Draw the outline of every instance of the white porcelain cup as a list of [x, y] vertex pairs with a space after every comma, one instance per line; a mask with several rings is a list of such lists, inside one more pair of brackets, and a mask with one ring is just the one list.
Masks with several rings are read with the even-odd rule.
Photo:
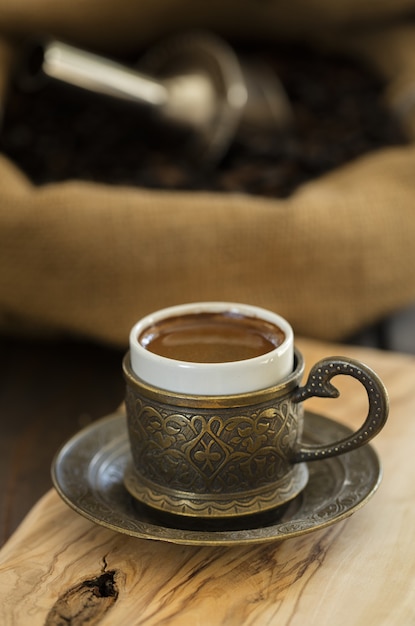
[[[130, 335], [130, 351], [131, 367], [135, 375], [146, 383], [171, 392], [198, 395], [228, 395], [246, 393], [274, 386], [289, 375], [293, 371], [294, 361], [294, 338], [292, 328], [286, 320], [274, 312], [252, 305], [224, 302], [200, 302], [174, 306], [160, 310], [143, 318], [133, 326]], [[230, 342], [239, 343], [238, 329], [242, 319], [242, 325], [250, 325], [251, 320], [254, 327], [249, 338], [252, 344], [266, 340], [269, 332], [271, 338], [268, 344], [268, 351], [250, 358], [217, 362], [205, 362], [173, 358], [156, 353], [149, 349], [152, 339], [169, 320], [194, 320], [205, 314], [212, 315], [216, 318], [223, 315], [229, 328], [229, 336], [226, 329], [221, 331]], [[203, 352], [203, 341], [210, 341], [211, 337], [206, 339], [201, 338]], [[275, 335], [279, 333], [279, 341], [275, 340]], [[279, 332], [273, 334], [273, 329]]]
[[[132, 459], [124, 472], [124, 483], [128, 492], [139, 502], [159, 512], [197, 518], [222, 519], [264, 513], [289, 502], [301, 492], [308, 480], [308, 463], [350, 452], [366, 443], [382, 429], [388, 414], [387, 394], [380, 379], [365, 364], [343, 357], [327, 357], [312, 366], [304, 386], [300, 387], [304, 371], [304, 361], [300, 351], [293, 346], [293, 333], [289, 324], [277, 314], [254, 306], [222, 302], [207, 302], [172, 307], [145, 317], [132, 328], [130, 339], [130, 351], [124, 356], [123, 367], [126, 384], [126, 413]], [[369, 412], [363, 426], [341, 440], [321, 443], [303, 441], [304, 412], [303, 403], [313, 396], [334, 398], [339, 393], [330, 381], [338, 375], [348, 375], [358, 380], [368, 392]], [[207, 323], [207, 331], [193, 333], [192, 324], [204, 328], [202, 321]]]

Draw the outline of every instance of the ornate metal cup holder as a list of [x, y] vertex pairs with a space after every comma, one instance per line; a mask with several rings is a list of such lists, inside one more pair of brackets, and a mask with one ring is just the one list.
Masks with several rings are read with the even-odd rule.
[[[378, 457], [370, 444], [338, 457], [326, 459], [309, 464], [310, 475], [308, 484], [301, 494], [288, 504], [265, 514], [225, 521], [221, 520], [185, 520], [173, 515], [160, 515], [143, 506], [129, 494], [124, 485], [124, 472], [131, 459], [125, 415], [118, 413], [97, 421], [71, 438], [56, 455], [52, 465], [52, 478], [58, 493], [67, 504], [82, 516], [99, 525], [136, 538], [159, 540], [181, 544], [198, 545], [237, 545], [282, 540], [306, 534], [327, 527], [348, 517], [364, 505], [377, 489], [380, 483], [382, 471]], [[305, 439], [311, 443], [323, 443], [351, 433], [347, 427], [321, 415], [305, 412]]]

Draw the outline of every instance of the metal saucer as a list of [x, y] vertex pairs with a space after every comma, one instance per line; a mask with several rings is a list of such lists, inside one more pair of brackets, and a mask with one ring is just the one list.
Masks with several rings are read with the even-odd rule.
[[[77, 512], [93, 522], [109, 529], [135, 537], [191, 545], [238, 545], [285, 540], [327, 527], [346, 518], [363, 506], [379, 487], [382, 473], [380, 462], [374, 449], [368, 445], [338, 457], [309, 463], [309, 482], [301, 494], [288, 505], [261, 516], [253, 516], [233, 522], [217, 521], [213, 524], [201, 520], [185, 521], [175, 515], [161, 516], [144, 507], [129, 494], [124, 486], [124, 471], [131, 459], [125, 414], [117, 413], [95, 422], [71, 438], [58, 452], [52, 464], [52, 478], [56, 489], [64, 501]], [[350, 433], [348, 428], [326, 417], [306, 411], [304, 439], [311, 443], [322, 443], [337, 439]]]

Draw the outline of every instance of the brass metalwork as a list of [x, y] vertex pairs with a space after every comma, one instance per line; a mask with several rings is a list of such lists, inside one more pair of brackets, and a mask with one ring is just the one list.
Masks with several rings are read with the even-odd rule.
[[360, 382], [366, 390], [369, 405], [367, 416], [362, 426], [352, 434], [339, 441], [320, 446], [301, 445], [296, 451], [294, 462], [311, 461], [344, 453], [363, 445], [372, 439], [384, 426], [388, 417], [389, 407], [388, 394], [382, 382], [373, 370], [361, 362], [350, 358], [342, 357], [331, 357], [320, 361], [311, 368], [306, 385], [294, 391], [291, 399], [295, 402], [302, 402], [314, 396], [321, 397], [335, 398], [339, 397], [339, 392], [330, 382], [333, 377], [340, 375], [351, 376]]
[[[59, 494], [67, 504], [79, 514], [98, 525], [133, 537], [193, 545], [238, 545], [285, 540], [325, 528], [346, 518], [362, 507], [375, 493], [381, 481], [381, 468], [379, 460], [371, 445], [366, 445], [339, 457], [323, 459], [316, 463], [309, 463], [309, 481], [301, 494], [284, 507], [279, 507], [262, 515], [215, 521], [187, 518], [176, 515], [167, 518], [142, 505], [129, 494], [124, 485], [124, 473], [131, 459], [125, 414], [119, 413], [95, 422], [71, 438], [57, 454], [52, 467], [53, 482]], [[351, 435], [348, 428], [330, 419], [305, 411], [303, 440], [308, 444], [321, 445]]]
[[[125, 484], [129, 492], [141, 502], [163, 512], [198, 518], [228, 518], [263, 513], [291, 500], [301, 492], [308, 480], [308, 468], [304, 462], [342, 454], [361, 446], [372, 438], [384, 425], [388, 412], [387, 393], [377, 375], [361, 363], [339, 357], [323, 360], [315, 365], [305, 386], [299, 388], [304, 366], [301, 354], [296, 350], [296, 364], [292, 375], [275, 387], [251, 393], [228, 396], [197, 396], [177, 394], [152, 387], [133, 375], [127, 353], [123, 364], [127, 386], [126, 403], [129, 433], [133, 459], [125, 472]], [[340, 373], [356, 377], [366, 388], [369, 400], [369, 414], [363, 426], [351, 435], [324, 445], [302, 444], [303, 414], [302, 400], [315, 395], [335, 397], [339, 394], [329, 380]]]

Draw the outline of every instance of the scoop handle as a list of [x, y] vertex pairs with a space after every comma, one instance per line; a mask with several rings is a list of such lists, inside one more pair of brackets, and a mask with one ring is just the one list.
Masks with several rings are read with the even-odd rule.
[[134, 69], [112, 60], [57, 40], [52, 39], [34, 45], [29, 52], [28, 56], [27, 69], [21, 79], [25, 78], [25, 83], [35, 85], [37, 80], [41, 81], [43, 76], [95, 93], [154, 107], [165, 105], [168, 99], [168, 90], [161, 82]]

